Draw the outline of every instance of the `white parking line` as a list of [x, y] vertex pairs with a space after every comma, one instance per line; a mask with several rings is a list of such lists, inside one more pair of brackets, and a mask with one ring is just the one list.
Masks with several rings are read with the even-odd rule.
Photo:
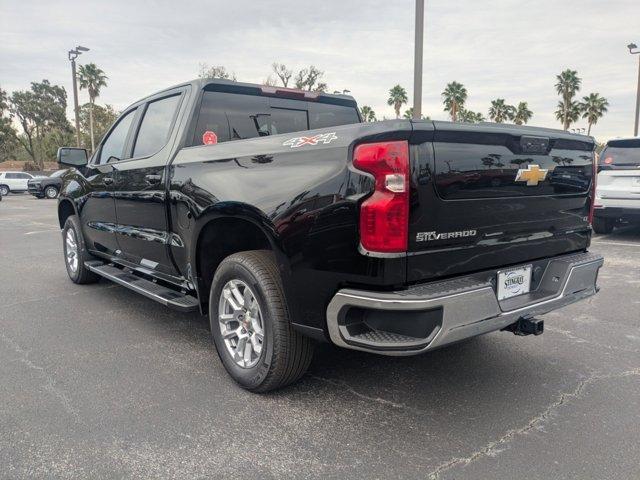
[[626, 246], [635, 247], [640, 248], [640, 244], [636, 243], [627, 243], [617, 242], [597, 241], [593, 241], [592, 244], [595, 245], [601, 245], [601, 244], [605, 245]]
[[55, 232], [59, 230], [60, 229], [51, 229], [47, 230], [43, 230], [26, 232], [25, 235], [30, 235], [40, 233], [45, 233]]

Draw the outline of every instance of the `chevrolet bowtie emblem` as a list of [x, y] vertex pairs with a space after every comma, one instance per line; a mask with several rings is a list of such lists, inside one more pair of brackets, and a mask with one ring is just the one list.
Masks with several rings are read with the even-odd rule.
[[542, 169], [537, 165], [533, 164], [524, 169], [519, 169], [516, 176], [515, 181], [518, 182], [527, 182], [527, 186], [536, 186], [540, 182], [544, 181], [548, 172], [548, 169]]

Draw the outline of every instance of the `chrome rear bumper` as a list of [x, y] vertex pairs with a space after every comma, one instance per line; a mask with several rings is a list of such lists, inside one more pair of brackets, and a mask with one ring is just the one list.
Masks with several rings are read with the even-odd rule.
[[[557, 257], [544, 261], [544, 266], [534, 268], [534, 275], [538, 274], [530, 293], [498, 302], [495, 290], [496, 270], [415, 286], [405, 290], [393, 292], [376, 292], [347, 289], [340, 290], [333, 298], [327, 308], [328, 332], [333, 343], [341, 347], [388, 355], [415, 355], [451, 343], [507, 327], [522, 318], [540, 315], [593, 295], [599, 290], [596, 284], [598, 272], [603, 263], [603, 257], [588, 252]], [[411, 322], [423, 322], [422, 334], [406, 334]]]

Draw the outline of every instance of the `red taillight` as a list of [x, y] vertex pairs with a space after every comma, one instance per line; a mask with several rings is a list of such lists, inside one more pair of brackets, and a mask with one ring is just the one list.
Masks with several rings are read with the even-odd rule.
[[360, 214], [360, 243], [367, 252], [390, 253], [406, 252], [408, 241], [409, 189], [409, 150], [407, 141], [394, 141], [358, 145], [355, 149], [353, 164], [358, 169], [372, 174], [375, 178], [375, 192], [362, 203]]

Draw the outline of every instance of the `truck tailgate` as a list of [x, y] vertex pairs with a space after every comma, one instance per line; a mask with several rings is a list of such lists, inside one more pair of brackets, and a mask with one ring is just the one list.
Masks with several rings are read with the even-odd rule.
[[[411, 283], [490, 268], [525, 263], [532, 260], [584, 249], [588, 246], [590, 231], [588, 220], [593, 172], [593, 140], [589, 137], [568, 134], [557, 130], [494, 124], [475, 125], [443, 122], [423, 123], [415, 122], [411, 153], [412, 171], [407, 280]], [[430, 137], [432, 141], [415, 140]]]

